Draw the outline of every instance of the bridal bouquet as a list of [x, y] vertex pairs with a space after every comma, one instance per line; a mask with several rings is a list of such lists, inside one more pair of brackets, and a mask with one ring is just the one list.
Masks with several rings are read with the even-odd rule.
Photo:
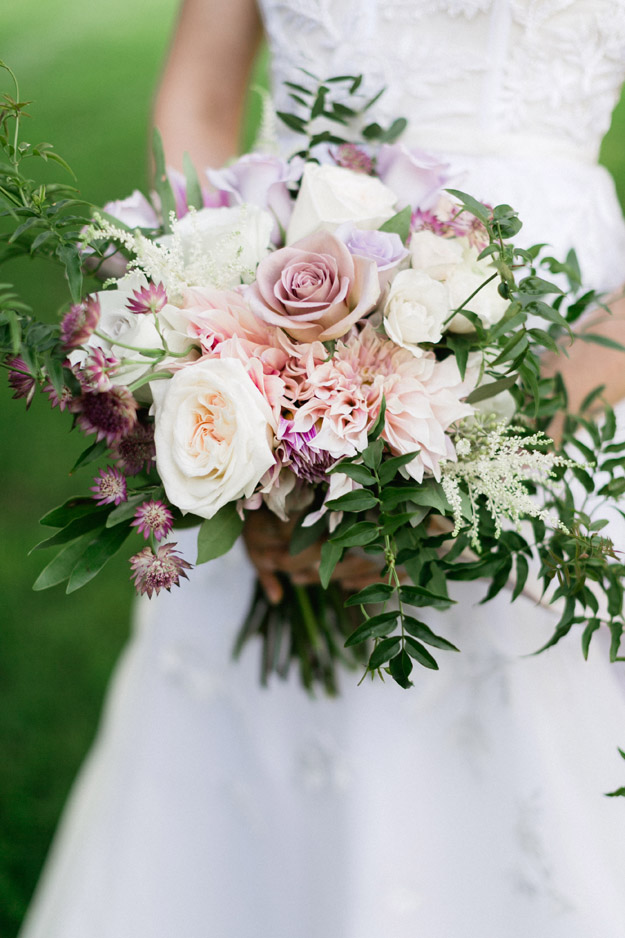
[[[38, 546], [55, 552], [35, 584], [37, 590], [65, 582], [68, 593], [86, 584], [128, 540], [131, 572], [138, 592], [150, 596], [179, 584], [192, 566], [169, 537], [180, 526], [199, 523], [197, 564], [225, 553], [240, 535], [247, 514], [263, 509], [289, 525], [293, 553], [320, 542], [319, 585], [299, 588], [284, 578], [285, 600], [273, 607], [258, 589], [238, 644], [259, 633], [263, 638], [263, 677], [298, 660], [303, 683], [335, 690], [335, 662], [362, 662], [366, 673], [386, 673], [406, 688], [414, 665], [439, 667], [430, 649], [458, 650], [417, 617], [419, 607], [450, 607], [449, 582], [483, 578], [488, 600], [510, 583], [514, 599], [524, 590], [532, 558], [549, 601], [563, 601], [553, 643], [580, 625], [584, 652], [600, 625], [611, 629], [613, 658], [619, 656], [624, 567], [601, 532], [600, 501], [623, 494], [622, 443], [614, 443], [614, 417], [608, 408], [601, 428], [584, 416], [567, 418], [562, 446], [556, 451], [544, 431], [566, 401], [561, 381], [541, 378], [539, 355], [554, 350], [595, 296], [581, 293], [574, 254], [565, 263], [513, 245], [521, 223], [510, 205], [487, 206], [450, 185], [448, 167], [397, 142], [405, 121], [384, 128], [366, 117], [373, 101], [362, 100], [359, 77], [341, 76], [312, 87], [290, 84], [296, 112], [277, 116], [305, 142], [287, 161], [266, 146], [200, 179], [188, 161], [184, 176], [168, 171], [156, 136], [157, 191], [149, 199], [139, 193], [89, 212], [67, 186], [38, 186], [21, 172], [26, 158], [58, 159], [52, 150], [17, 142], [21, 106], [7, 96], [0, 116], [5, 162], [0, 165], [0, 210], [14, 225], [0, 243], [0, 257], [44, 253], [65, 265], [72, 300], [58, 325], [47, 326], [33, 318], [6, 284], [0, 294], [0, 346], [14, 396], [30, 400], [37, 387], [92, 440], [74, 468], [99, 466], [88, 491], [46, 515], [41, 524], [57, 530]], [[347, 598], [332, 581], [333, 570], [349, 550], [378, 559], [379, 577]], [[600, 493], [593, 510], [579, 504], [579, 490]], [[85, 290], [84, 275], [109, 279]], [[271, 113], [262, 126], [265, 139], [271, 138]], [[541, 273], [559, 275], [557, 286]]]

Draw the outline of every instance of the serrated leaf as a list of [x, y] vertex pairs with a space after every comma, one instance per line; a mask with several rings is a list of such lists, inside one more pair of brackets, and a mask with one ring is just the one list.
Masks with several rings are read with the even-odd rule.
[[386, 636], [394, 629], [398, 616], [398, 611], [379, 614], [368, 619], [364, 622], [349, 636], [345, 642], [345, 647], [349, 647], [355, 645], [372, 638], [380, 638]]
[[196, 563], [201, 564], [223, 555], [229, 551], [239, 536], [243, 526], [243, 520], [238, 513], [234, 504], [230, 503], [221, 508], [212, 518], [203, 520], [198, 533], [198, 551]]
[[68, 594], [80, 589], [96, 576], [114, 554], [120, 549], [130, 532], [130, 528], [123, 526], [118, 526], [111, 528], [104, 528], [94, 541], [90, 543], [72, 570], [66, 590]]

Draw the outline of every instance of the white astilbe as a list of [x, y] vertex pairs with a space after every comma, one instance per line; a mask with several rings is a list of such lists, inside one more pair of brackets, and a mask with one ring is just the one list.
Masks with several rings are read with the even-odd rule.
[[554, 478], [554, 467], [559, 466], [572, 466], [573, 462], [559, 455], [540, 451], [537, 447], [544, 447], [550, 440], [542, 433], [526, 436], [504, 422], [494, 423], [487, 419], [484, 423], [474, 422], [460, 424], [455, 442], [458, 461], [441, 464], [442, 474], [441, 483], [446, 496], [452, 508], [455, 526], [452, 536], [457, 536], [463, 524], [461, 482], [466, 487], [472, 507], [471, 542], [475, 550], [480, 548], [477, 502], [479, 496], [483, 496], [496, 527], [495, 536], [499, 536], [504, 523], [511, 520], [518, 530], [524, 517], [538, 517], [552, 527], [566, 530], [561, 521], [542, 507], [538, 501], [528, 493], [525, 482], [543, 484]]
[[206, 210], [197, 214], [192, 208], [182, 220], [171, 216], [171, 233], [153, 242], [138, 230], [130, 231], [118, 227], [101, 216], [95, 214], [95, 223], [87, 231], [87, 239], [114, 241], [122, 246], [132, 255], [127, 268], [141, 270], [149, 280], [162, 283], [171, 302], [178, 303], [187, 288], [199, 286], [227, 289], [253, 279], [257, 260], [256, 252], [249, 253], [243, 245], [255, 240], [254, 227], [257, 223], [258, 209], [242, 206], [235, 209], [213, 210], [224, 212], [237, 212], [236, 225], [231, 225], [211, 239], [210, 247], [203, 235], [202, 224]]
[[259, 153], [266, 154], [278, 154], [279, 150], [278, 143], [278, 120], [271, 94], [265, 89], [259, 86], [254, 86], [252, 90], [256, 92], [260, 96], [261, 102], [261, 114], [259, 126], [252, 150]]

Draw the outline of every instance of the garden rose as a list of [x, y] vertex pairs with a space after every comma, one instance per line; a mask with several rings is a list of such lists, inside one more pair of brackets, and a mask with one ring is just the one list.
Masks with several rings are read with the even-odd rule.
[[461, 263], [463, 259], [463, 244], [460, 239], [443, 237], [428, 230], [422, 230], [413, 233], [410, 240], [411, 263], [413, 268], [424, 271], [431, 277], [437, 280], [444, 280], [457, 264]]
[[413, 208], [429, 208], [438, 197], [439, 192], [449, 181], [448, 165], [440, 162], [437, 158], [426, 152], [418, 149], [409, 149], [403, 144], [385, 144], [379, 150], [376, 166], [378, 174], [383, 183], [392, 190], [400, 201], [400, 208], [408, 204]]
[[409, 269], [398, 273], [392, 282], [384, 310], [384, 325], [386, 333], [394, 342], [410, 351], [419, 358], [424, 352], [420, 343], [439, 341], [442, 337], [445, 321], [450, 311], [447, 291], [444, 285], [422, 271]]
[[184, 513], [190, 512], [209, 519], [225, 505], [240, 498], [249, 498], [263, 476], [274, 463], [270, 442], [272, 437], [270, 408], [250, 378], [241, 362], [235, 359], [203, 359], [180, 370], [169, 381], [153, 382], [154, 402], [156, 462], [168, 499]]
[[342, 223], [350, 221], [362, 228], [376, 229], [395, 213], [396, 194], [378, 179], [342, 167], [307, 163], [304, 170], [300, 191], [296, 200], [287, 233], [287, 244], [291, 244], [320, 229], [332, 231]]
[[344, 244], [328, 232], [319, 231], [291, 246], [272, 253], [259, 264], [256, 275], [256, 281], [249, 289], [247, 296], [253, 312], [264, 321], [281, 328], [297, 341], [331, 340], [342, 336], [359, 320], [372, 310], [380, 294], [380, 285], [375, 262], [356, 256], [352, 256]]
[[[509, 305], [508, 301], [501, 297], [498, 291], [499, 276], [482, 286], [497, 271], [488, 259], [478, 260], [479, 249], [467, 244], [463, 252], [463, 262], [453, 267], [445, 280], [449, 295], [450, 310], [456, 308], [463, 304], [473, 292], [481, 288], [466, 305], [467, 309], [476, 314], [486, 328], [495, 324], [503, 317]], [[459, 313], [451, 321], [447, 328], [452, 332], [461, 333], [471, 332], [474, 328], [468, 318]]]

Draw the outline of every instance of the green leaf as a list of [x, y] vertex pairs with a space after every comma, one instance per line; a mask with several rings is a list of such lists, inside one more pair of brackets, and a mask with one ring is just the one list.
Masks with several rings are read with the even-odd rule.
[[120, 549], [130, 532], [130, 528], [123, 526], [118, 526], [111, 528], [104, 528], [97, 538], [89, 544], [72, 570], [66, 590], [68, 594], [79, 589], [95, 577], [114, 554]]
[[366, 489], [362, 489], [349, 492], [344, 495], [326, 502], [326, 506], [333, 511], [347, 511], [356, 512], [365, 511], [379, 505], [379, 500], [373, 493]]
[[405, 243], [410, 232], [411, 216], [411, 207], [407, 206], [382, 224], [379, 228], [380, 231], [398, 234], [403, 243]]
[[378, 474], [380, 485], [383, 486], [391, 482], [395, 477], [399, 469], [403, 466], [411, 462], [418, 455], [418, 451], [389, 458], [382, 462]]
[[470, 195], [459, 190], [449, 188], [444, 190], [457, 198], [464, 205], [467, 210], [481, 221], [487, 227], [490, 220], [490, 213], [488, 208]]
[[375, 647], [370, 656], [367, 666], [369, 670], [377, 670], [393, 656], [399, 652], [401, 647], [400, 639], [395, 637], [383, 638]]
[[589, 620], [588, 624], [584, 630], [582, 636], [582, 649], [585, 660], [588, 658], [589, 648], [592, 636], [600, 627], [600, 620], [596, 618], [593, 618]]
[[576, 333], [576, 340], [592, 343], [608, 348], [620, 351], [625, 352], [625, 345], [607, 337], [599, 334], [589, 333]]
[[82, 264], [81, 257], [75, 245], [66, 245], [59, 245], [56, 250], [57, 255], [65, 267], [65, 273], [69, 286], [71, 297], [74, 303], [79, 303], [81, 299], [83, 278], [82, 275]]
[[330, 542], [341, 547], [348, 547], [363, 546], [370, 543], [375, 540], [378, 535], [378, 527], [374, 522], [362, 521], [351, 525], [340, 533], [335, 534], [331, 536]]
[[374, 442], [380, 437], [383, 432], [385, 425], [386, 403], [385, 397], [383, 394], [378, 416], [368, 436], [369, 442]]
[[276, 116], [290, 129], [298, 133], [306, 133], [306, 122], [301, 118], [295, 115], [284, 112], [276, 112]]
[[436, 593], [420, 586], [408, 585], [400, 587], [400, 593], [402, 601], [411, 604], [420, 604], [420, 601], [424, 599], [430, 600], [429, 605], [433, 605], [436, 603], [455, 604], [455, 601], [444, 595]]
[[449, 332], [446, 334], [446, 341], [447, 345], [454, 353], [460, 374], [461, 379], [464, 380], [468, 358], [469, 351], [473, 345], [473, 340], [466, 336]]
[[513, 386], [516, 382], [518, 378], [518, 374], [512, 374], [478, 387], [469, 394], [465, 399], [467, 403], [473, 404], [490, 398]]
[[91, 531], [82, 537], [69, 543], [54, 557], [40, 573], [32, 587], [37, 592], [59, 584], [68, 578], [76, 564], [84, 553], [93, 536]]
[[106, 522], [106, 527], [112, 527], [122, 522], [133, 518], [138, 507], [144, 502], [149, 500], [155, 496], [150, 492], [145, 491], [130, 495], [127, 500], [113, 509], [108, 516]]
[[375, 476], [364, 465], [347, 462], [342, 462], [330, 470], [328, 474], [333, 474], [338, 472], [342, 473], [362, 485], [369, 486], [376, 482]]
[[[81, 453], [73, 467], [70, 471], [70, 475], [77, 471], [81, 467], [99, 459], [102, 456], [108, 451], [108, 446], [105, 440], [101, 440], [92, 444]], [[47, 523], [42, 521], [41, 523]]]
[[343, 548], [331, 541], [327, 541], [323, 543], [321, 550], [321, 559], [319, 571], [320, 581], [325, 590], [327, 589], [337, 563], [341, 560], [343, 553]]
[[186, 151], [183, 155], [183, 167], [186, 183], [186, 197], [187, 205], [198, 210], [202, 209], [204, 205], [203, 195], [197, 173], [190, 156]]
[[154, 184], [160, 200], [163, 226], [166, 233], [171, 233], [171, 215], [176, 213], [176, 200], [167, 173], [167, 169], [161, 133], [154, 127], [153, 136], [153, 153], [155, 164]]
[[518, 285], [518, 289], [520, 293], [535, 295], [562, 294], [563, 292], [559, 287], [551, 282], [535, 276], [530, 276], [521, 280]]
[[382, 440], [378, 439], [367, 447], [361, 454], [364, 462], [366, 466], [373, 470], [377, 470], [381, 464], [384, 444]]
[[405, 616], [403, 621], [405, 629], [410, 635], [425, 642], [430, 645], [446, 650], [459, 652], [458, 648], [446, 639], [436, 634], [424, 623], [410, 616]]
[[403, 688], [407, 689], [412, 686], [412, 682], [408, 679], [413, 667], [411, 659], [404, 649], [399, 654], [390, 659], [389, 666], [390, 674], [397, 684]]
[[82, 516], [94, 513], [95, 503], [92, 498], [76, 497], [67, 500], [64, 504], [53, 509], [44, 515], [40, 520], [40, 524], [53, 527], [64, 527], [73, 520]]
[[345, 642], [345, 647], [349, 647], [355, 645], [372, 638], [380, 638], [386, 636], [394, 629], [398, 615], [398, 611], [392, 611], [379, 614], [368, 619], [364, 622], [349, 636]]
[[515, 601], [522, 592], [528, 577], [529, 571], [529, 565], [527, 559], [524, 555], [519, 553], [516, 557], [516, 583], [511, 597], [511, 601]]
[[606, 797], [625, 797], [625, 787], [621, 787], [611, 792], [606, 793]]
[[383, 583], [376, 583], [366, 586], [354, 595], [350, 596], [344, 603], [345, 607], [352, 606], [386, 602], [395, 591], [393, 586]]
[[238, 513], [233, 502], [221, 508], [212, 518], [204, 520], [198, 533], [198, 553], [196, 563], [201, 564], [221, 556], [229, 551], [237, 539], [243, 527], [243, 520]]
[[405, 640], [405, 647], [408, 654], [423, 666], [433, 670], [438, 670], [439, 666], [434, 658], [426, 648], [419, 642], [412, 638], [408, 637]]
[[40, 542], [31, 551], [44, 549], [66, 543], [72, 541], [86, 533], [100, 527], [105, 527], [106, 512], [101, 509], [96, 508], [95, 503], [92, 503], [92, 514], [86, 514], [71, 521], [56, 533]]
[[618, 654], [620, 647], [624, 626], [622, 622], [611, 620], [608, 624], [611, 635], [610, 654], [610, 661], [613, 662], [618, 660]]
[[295, 556], [321, 539], [326, 530], [327, 520], [324, 516], [320, 518], [313, 524], [308, 526], [303, 525], [306, 516], [303, 515], [298, 521], [292, 533], [289, 545], [289, 552], [291, 556]]

